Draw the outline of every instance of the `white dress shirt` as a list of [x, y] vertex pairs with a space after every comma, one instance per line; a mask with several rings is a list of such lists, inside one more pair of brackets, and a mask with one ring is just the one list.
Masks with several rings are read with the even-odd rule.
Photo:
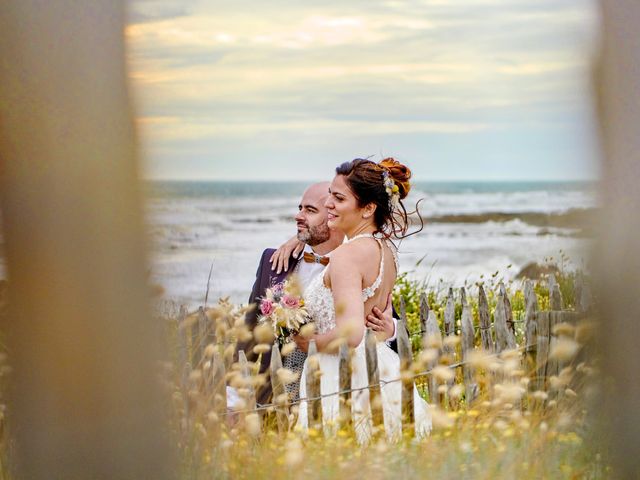
[[[294, 268], [293, 273], [297, 274], [304, 291], [315, 277], [324, 270], [325, 266], [320, 263], [308, 262], [301, 258]], [[317, 255], [309, 245], [305, 245], [303, 252], [301, 253], [301, 257], [305, 252]], [[320, 256], [330, 257], [331, 251], [328, 254]]]

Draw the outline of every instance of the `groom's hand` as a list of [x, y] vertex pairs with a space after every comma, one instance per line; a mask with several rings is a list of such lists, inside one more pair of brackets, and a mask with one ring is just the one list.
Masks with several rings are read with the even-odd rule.
[[395, 324], [393, 320], [392, 299], [392, 295], [390, 294], [387, 300], [384, 312], [382, 312], [379, 308], [375, 307], [373, 308], [372, 313], [367, 316], [366, 326], [372, 329], [376, 334], [379, 340], [384, 341], [394, 336], [395, 332]]

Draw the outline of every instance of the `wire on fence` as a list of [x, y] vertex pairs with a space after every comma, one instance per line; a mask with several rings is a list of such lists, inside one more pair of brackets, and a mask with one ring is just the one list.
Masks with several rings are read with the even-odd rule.
[[[348, 389], [312, 397], [307, 397], [291, 402], [287, 402], [286, 406], [298, 405], [303, 402], [309, 402], [333, 396], [342, 394], [363, 391], [374, 387], [378, 385], [366, 385], [368, 386], [351, 389]], [[234, 410], [223, 413], [222, 416], [251, 413], [262, 411], [285, 406], [286, 405], [270, 403], [272, 404], [264, 404], [254, 409], [244, 410]], [[404, 378], [419, 378], [431, 374], [434, 368], [408, 376]], [[387, 380], [380, 380], [379, 384], [382, 386], [404, 380], [402, 378]], [[469, 364], [466, 360], [446, 366], [453, 369]], [[532, 344], [512, 349], [508, 351], [522, 351], [536, 346], [536, 344]], [[505, 352], [503, 352], [485, 355], [489, 358], [497, 357]]]

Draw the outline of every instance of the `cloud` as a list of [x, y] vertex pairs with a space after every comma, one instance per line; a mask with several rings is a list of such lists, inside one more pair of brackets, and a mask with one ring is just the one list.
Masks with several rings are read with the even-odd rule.
[[[438, 142], [444, 155], [460, 150], [460, 138], [500, 138], [518, 130], [517, 139], [527, 131], [541, 136], [538, 144], [562, 147], [550, 128], [573, 128], [588, 111], [588, 84], [590, 49], [594, 40], [595, 10], [590, 0], [480, 0], [468, 2], [450, 0], [365, 2], [356, 0], [346, 3], [330, 0], [316, 5], [298, 1], [177, 2], [170, 0], [135, 0], [130, 7], [137, 15], [127, 28], [130, 71], [141, 114], [139, 124], [154, 156], [149, 165], [168, 165], [171, 156], [190, 151], [193, 159], [202, 157], [207, 147], [232, 160], [246, 155], [281, 156], [281, 145], [331, 154], [326, 138], [337, 137], [345, 149], [357, 146], [360, 139], [387, 145], [389, 141], [410, 141], [414, 152], [420, 142]], [[477, 148], [469, 154], [481, 156], [489, 151]]]
[[130, 24], [150, 22], [166, 19], [171, 19], [185, 16], [189, 14], [190, 10], [185, 4], [185, 0], [136, 0], [128, 2], [128, 20]]

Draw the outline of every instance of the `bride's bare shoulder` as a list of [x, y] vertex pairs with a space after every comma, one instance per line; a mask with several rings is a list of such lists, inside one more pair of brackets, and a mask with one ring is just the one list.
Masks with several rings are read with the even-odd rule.
[[358, 263], [371, 258], [372, 253], [380, 250], [375, 241], [366, 241], [370, 239], [359, 239], [355, 241], [342, 244], [331, 253], [332, 262], [337, 261], [341, 262]]

